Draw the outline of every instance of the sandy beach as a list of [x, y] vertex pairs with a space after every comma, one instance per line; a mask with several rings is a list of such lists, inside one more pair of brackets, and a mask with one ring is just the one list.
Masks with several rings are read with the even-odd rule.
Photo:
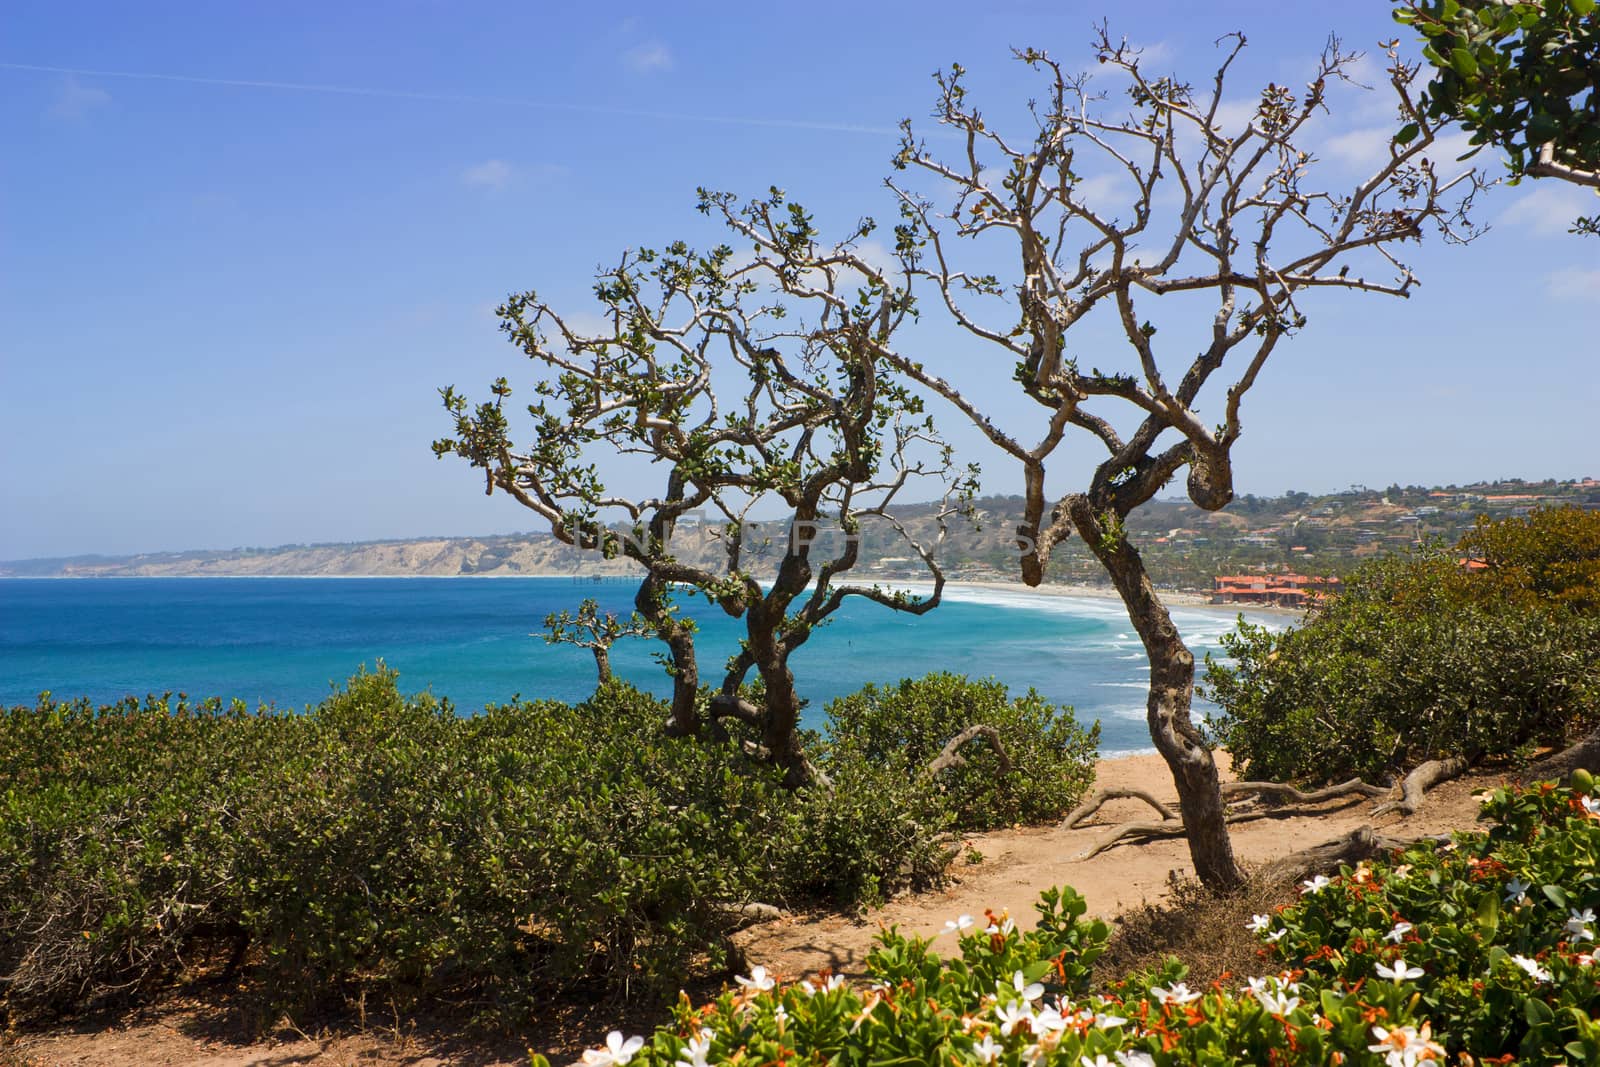
[[[1096, 585], [1085, 583], [1054, 583], [1033, 587], [1021, 582], [994, 580], [962, 580], [948, 582], [947, 587], [975, 590], [989, 590], [1016, 595], [1046, 597], [1085, 598], [1117, 601], [1121, 598], [1111, 585]], [[1303, 615], [1302, 609], [1262, 605], [1214, 604], [1207, 594], [1169, 590], [1157, 590], [1161, 598], [1169, 607], [1201, 607], [1221, 611], [1246, 610], [1253, 614], [1259, 613], [1297, 619]]]

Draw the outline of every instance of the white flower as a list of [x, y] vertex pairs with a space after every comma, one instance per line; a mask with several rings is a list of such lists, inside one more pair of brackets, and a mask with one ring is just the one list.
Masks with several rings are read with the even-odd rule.
[[1592, 966], [1595, 962], [1595, 956], [1593, 952], [1579, 954], [1574, 957], [1574, 962], [1584, 967]]
[[677, 1067], [708, 1067], [708, 1057], [711, 1045], [711, 1039], [712, 1031], [703, 1028], [698, 1035], [687, 1040], [684, 1050], [680, 1052], [677, 1062]]
[[995, 1013], [1001, 1024], [1000, 1029], [1001, 1035], [1009, 1037], [1019, 1023], [1027, 1022], [1031, 1028], [1034, 1013], [1030, 1005], [1025, 1001], [1018, 1001], [996, 1006]]
[[1271, 943], [1275, 943], [1286, 935], [1288, 931], [1286, 928], [1280, 928], [1265, 935], [1265, 940]]
[[944, 929], [946, 933], [958, 932], [964, 933], [974, 927], [975, 921], [971, 915], [963, 914], [956, 919], [944, 923]]
[[750, 977], [736, 976], [734, 981], [740, 986], [758, 992], [768, 991], [774, 988], [775, 980], [768, 973], [764, 966], [757, 965], [752, 967]]
[[1535, 960], [1515, 954], [1510, 957], [1516, 965], [1537, 981], [1550, 981], [1552, 976]]
[[1514, 877], [1506, 884], [1504, 899], [1509, 902], [1519, 903], [1526, 899], [1527, 891], [1530, 885], [1521, 881], [1519, 877]]
[[1146, 1052], [1135, 1050], [1128, 1051], [1118, 1051], [1117, 1060], [1121, 1067], [1156, 1067], [1154, 1057]]
[[1080, 1064], [1084, 1067], [1115, 1067], [1113, 1061], [1107, 1059], [1105, 1055], [1101, 1054], [1097, 1054], [1093, 1060], [1087, 1059], [1081, 1059]]
[[1265, 914], [1257, 914], [1252, 916], [1251, 920], [1246, 925], [1246, 929], [1255, 933], [1261, 933], [1267, 930], [1271, 924], [1271, 920], [1269, 916]]
[[998, 1059], [1004, 1053], [1004, 1046], [994, 1042], [992, 1035], [985, 1034], [982, 1040], [974, 1044], [972, 1051], [979, 1064], [989, 1064]]
[[1565, 925], [1566, 931], [1573, 936], [1573, 940], [1596, 940], [1592, 927], [1596, 920], [1596, 915], [1593, 909], [1585, 909], [1581, 912], [1575, 909], [1569, 909], [1569, 919]]
[[1581, 803], [1586, 812], [1591, 815], [1600, 815], [1600, 801], [1588, 796], [1582, 798]]
[[[1013, 990], [1020, 999], [1030, 1002], [1040, 999], [1044, 993], [1044, 986], [1039, 983], [1028, 983], [1022, 971], [1018, 970], [1014, 974], [1012, 982]], [[1003, 992], [1004, 987], [997, 984], [997, 992]]]
[[1008, 936], [1016, 930], [1016, 926], [1015, 922], [1003, 913], [1001, 922], [998, 924], [992, 922], [986, 927], [984, 932], [991, 935], [999, 934]]
[[644, 1045], [644, 1038], [639, 1036], [630, 1037], [625, 1040], [622, 1032], [613, 1030], [607, 1035], [605, 1047], [587, 1050], [582, 1054], [581, 1062], [592, 1067], [612, 1067], [627, 1064]]
[[1111, 1028], [1125, 1025], [1128, 1021], [1127, 1019], [1113, 1014], [1096, 1012], [1093, 1017], [1094, 1025], [1101, 1028]]
[[1385, 935], [1385, 939], [1398, 944], [1402, 941], [1406, 933], [1414, 929], [1413, 924], [1403, 921], [1396, 923], [1391, 931]]
[[1381, 977], [1390, 979], [1398, 984], [1405, 981], [1422, 977], [1425, 973], [1423, 968], [1408, 966], [1401, 957], [1396, 957], [1392, 969], [1381, 963], [1377, 964], [1375, 969], [1377, 974]]
[[1376, 1044], [1368, 1045], [1369, 1051], [1386, 1053], [1385, 1062], [1390, 1067], [1414, 1067], [1419, 1063], [1444, 1057], [1444, 1049], [1430, 1040], [1430, 1024], [1425, 1023], [1419, 1032], [1415, 1027], [1406, 1026], [1388, 1030], [1380, 1026], [1373, 1026], [1372, 1035], [1378, 1039]]
[[1256, 996], [1257, 1000], [1268, 1014], [1281, 1016], [1286, 1015], [1293, 1011], [1300, 1002], [1298, 997], [1287, 996], [1282, 992], [1257, 991]]
[[835, 974], [830, 974], [825, 977], [819, 976], [799, 982], [793, 987], [798, 991], [807, 996], [829, 993], [839, 990], [847, 985], [847, 980], [843, 975]]
[[1203, 993], [1190, 991], [1184, 982], [1176, 982], [1170, 988], [1158, 987], [1152, 987], [1151, 992], [1163, 1005], [1174, 1004], [1182, 1005], [1200, 999]]
[[785, 1008], [780, 1004], [775, 1009], [773, 1015], [774, 1020], [781, 1032], [789, 1017]]
[[1039, 1011], [1034, 1017], [1031, 1024], [1034, 1032], [1041, 1035], [1059, 1033], [1066, 1029], [1068, 1021], [1056, 1008], [1046, 1007]]
[[1317, 893], [1331, 885], [1332, 881], [1328, 876], [1320, 874], [1301, 883], [1302, 894], [1309, 895]]

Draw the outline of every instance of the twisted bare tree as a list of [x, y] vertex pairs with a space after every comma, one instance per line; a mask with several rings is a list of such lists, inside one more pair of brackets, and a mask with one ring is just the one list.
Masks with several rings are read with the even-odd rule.
[[[916, 614], [938, 605], [945, 580], [936, 558], [950, 518], [964, 510], [974, 485], [882, 354], [912, 310], [905, 280], [852, 269], [851, 261], [872, 224], [865, 220], [839, 244], [822, 242], [808, 215], [775, 189], [769, 197], [740, 206], [731, 196], [702, 192], [702, 203], [773, 237], [738, 260], [726, 244], [701, 255], [685, 245], [628, 253], [594, 285], [608, 328], [585, 332], [531, 292], [513, 297], [500, 310], [503, 329], [537, 366], [529, 445], [515, 445], [508, 381], [495, 381], [490, 400], [474, 405], [450, 388], [441, 392], [456, 432], [434, 444], [437, 455], [457, 454], [485, 472], [487, 488], [502, 490], [546, 520], [560, 541], [635, 561], [645, 572], [635, 603], [639, 614], [669, 648], [674, 679], [672, 730], [697, 735], [703, 726], [693, 624], [672, 601], [673, 587], [686, 586], [744, 624], [744, 637], [709, 708], [714, 719], [736, 718], [754, 729], [747, 750], [782, 767], [791, 787], [811, 783], [819, 774], [802, 750], [798, 725], [802, 704], [788, 659], [851, 596]], [[860, 560], [860, 530], [880, 522], [906, 542], [925, 568], [933, 587], [924, 595], [842, 580]], [[932, 544], [919, 542], [888, 510], [907, 487], [932, 481], [944, 490]], [[715, 539], [714, 564], [691, 562], [675, 549], [674, 533], [692, 515], [698, 533]], [[660, 494], [625, 496], [607, 483], [665, 478]], [[761, 681], [756, 702], [743, 687], [753, 669]], [[779, 537], [753, 538], [752, 531], [773, 528]]]
[[[1190, 719], [1195, 663], [1126, 531], [1125, 518], [1184, 470], [1189, 499], [1206, 510], [1223, 509], [1233, 498], [1232, 448], [1243, 431], [1242, 404], [1280, 343], [1307, 325], [1307, 296], [1322, 288], [1406, 297], [1418, 282], [1400, 251], [1431, 227], [1453, 240], [1473, 235], [1467, 211], [1482, 182], [1474, 171], [1446, 174], [1434, 148], [1442, 126], [1412, 98], [1415, 67], [1389, 54], [1396, 134], [1368, 177], [1339, 189], [1320, 183], [1313, 120], [1327, 109], [1331, 87], [1349, 79], [1358, 56], [1331, 40], [1302, 90], [1270, 84], [1242, 109], [1224, 91], [1230, 69], [1246, 44], [1241, 34], [1219, 40], [1222, 57], [1210, 85], [1202, 89], [1144, 70], [1138, 53], [1100, 29], [1093, 49], [1099, 70], [1114, 72], [1121, 99], [1101, 95], [1042, 51], [1018, 51], [1017, 58], [1042, 75], [1043, 88], [1019, 137], [990, 122], [970, 103], [960, 66], [938, 75], [934, 120], [956, 139], [929, 144], [906, 122], [895, 168], [930, 181], [921, 189], [899, 176], [889, 182], [902, 204], [901, 246], [916, 246], [915, 275], [931, 284], [949, 317], [977, 347], [976, 367], [1006, 366], [1038, 417], [1036, 428], [979, 402], [962, 383], [941, 377], [905, 354], [886, 349], [886, 361], [964, 413], [997, 449], [1019, 464], [1025, 487], [1025, 516], [1018, 533], [1021, 578], [1031, 585], [1042, 581], [1053, 549], [1075, 533], [1109, 573], [1151, 662], [1146, 716], [1153, 741], [1173, 772], [1195, 870], [1208, 885], [1225, 886], [1238, 881], [1215, 762]], [[1086, 440], [1099, 452], [1086, 486], [1067, 493], [1052, 487], [1047, 476], [1070, 440]]]
[[595, 661], [599, 685], [603, 686], [614, 677], [609, 655], [611, 647], [622, 638], [650, 635], [653, 630], [637, 611], [625, 619], [613, 611], [602, 611], [596, 599], [585, 598], [576, 613], [566, 609], [546, 615], [544, 638], [547, 644], [569, 644], [591, 651]]

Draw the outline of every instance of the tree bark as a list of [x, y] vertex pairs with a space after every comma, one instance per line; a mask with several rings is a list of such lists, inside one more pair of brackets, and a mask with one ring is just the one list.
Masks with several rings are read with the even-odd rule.
[[767, 599], [750, 607], [747, 622], [747, 644], [764, 688], [764, 713], [762, 723], [762, 744], [772, 762], [783, 769], [785, 787], [793, 789], [812, 784], [814, 769], [804, 754], [798, 730], [800, 703], [792, 672], [787, 665], [787, 654], [778, 635], [787, 602], [776, 587]]
[[1451, 757], [1441, 760], [1430, 760], [1413, 769], [1401, 783], [1402, 796], [1399, 800], [1377, 806], [1372, 813], [1376, 816], [1398, 810], [1404, 816], [1414, 815], [1421, 807], [1427, 791], [1440, 783], [1457, 777], [1464, 773], [1470, 765], [1469, 760], [1463, 757]]
[[676, 619], [663, 607], [664, 583], [653, 574], [647, 574], [636, 595], [635, 606], [641, 616], [654, 628], [659, 639], [667, 644], [672, 662], [673, 695], [667, 733], [672, 736], [698, 737], [702, 726], [699, 711], [699, 678], [693, 630], [690, 625]]
[[613, 676], [608, 651], [604, 646], [598, 644], [591, 647], [595, 659], [599, 685], [603, 686], [611, 680]]
[[1147, 719], [1153, 742], [1173, 774], [1192, 861], [1201, 883], [1215, 889], [1232, 888], [1244, 880], [1231, 848], [1216, 762], [1189, 717], [1194, 685], [1194, 658], [1153, 587], [1141, 558], [1119, 528], [1106, 530], [1087, 496], [1079, 494], [1065, 500], [1074, 526], [1110, 575], [1146, 651], [1150, 667]]

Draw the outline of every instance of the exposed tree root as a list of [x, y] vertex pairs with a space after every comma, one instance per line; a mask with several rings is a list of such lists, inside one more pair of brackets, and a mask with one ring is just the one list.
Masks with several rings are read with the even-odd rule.
[[[1333, 799], [1384, 796], [1390, 791], [1355, 779], [1308, 793], [1286, 784], [1264, 782], [1235, 782], [1222, 784], [1223, 797], [1268, 796], [1285, 798], [1296, 802], [1294, 806], [1273, 807], [1247, 811], [1231, 810], [1224, 819], [1230, 825], [1266, 818], [1285, 818], [1324, 813], [1326, 809], [1316, 807]], [[1160, 822], [1129, 822], [1115, 828], [1110, 835], [1082, 854], [1081, 859], [1091, 858], [1127, 838], [1166, 838], [1184, 835], [1185, 829], [1182, 820], [1165, 805], [1148, 793], [1137, 789], [1101, 790], [1069, 815], [1062, 826], [1074, 830], [1108, 800], [1125, 798], [1142, 799], [1163, 816]]]
[[1337, 870], [1343, 864], [1354, 864], [1407, 847], [1424, 838], [1396, 838], [1378, 834], [1370, 824], [1359, 828], [1342, 837], [1293, 853], [1262, 868], [1261, 876], [1274, 883], [1297, 883], [1312, 876]]
[[1181, 818], [1158, 822], [1130, 822], [1115, 828], [1109, 836], [1081, 854], [1078, 858], [1085, 860], [1091, 858], [1112, 847], [1124, 839], [1129, 837], [1152, 838], [1167, 838], [1181, 836], [1186, 832]]
[[741, 904], [730, 904], [718, 906], [717, 910], [727, 918], [736, 930], [761, 923], [774, 921], [783, 917], [786, 913], [774, 905], [756, 902]]
[[1414, 814], [1421, 808], [1426, 792], [1434, 786], [1459, 776], [1469, 768], [1469, 761], [1462, 757], [1451, 757], [1443, 760], [1429, 760], [1411, 771], [1402, 782], [1402, 797], [1398, 800], [1378, 805], [1373, 812], [1374, 817], [1397, 810], [1407, 817]]
[[984, 738], [997, 755], [1000, 762], [1000, 774], [1009, 773], [1012, 768], [1012, 763], [1002, 743], [997, 728], [987, 724], [973, 724], [950, 739], [939, 754], [924, 770], [923, 777], [931, 779], [948, 770], [966, 765], [967, 761], [960, 751], [963, 746], [980, 737]]
[[1390, 789], [1368, 784], [1358, 778], [1352, 778], [1346, 782], [1307, 792], [1287, 784], [1267, 782], [1228, 782], [1221, 785], [1222, 796], [1226, 799], [1250, 795], [1288, 799], [1298, 804], [1314, 804], [1337, 798], [1358, 795], [1368, 797], [1381, 797], [1389, 795]]
[[1096, 812], [1107, 802], [1118, 799], [1138, 799], [1144, 801], [1156, 810], [1164, 821], [1178, 819], [1178, 815], [1166, 805], [1147, 792], [1136, 788], [1115, 788], [1099, 790], [1070, 813], [1061, 824], [1065, 829], [1073, 829]]
[[1585, 737], [1564, 750], [1545, 757], [1529, 766], [1523, 774], [1524, 780], [1537, 780], [1561, 778], [1580, 768], [1593, 772], [1600, 771], [1600, 728]]

